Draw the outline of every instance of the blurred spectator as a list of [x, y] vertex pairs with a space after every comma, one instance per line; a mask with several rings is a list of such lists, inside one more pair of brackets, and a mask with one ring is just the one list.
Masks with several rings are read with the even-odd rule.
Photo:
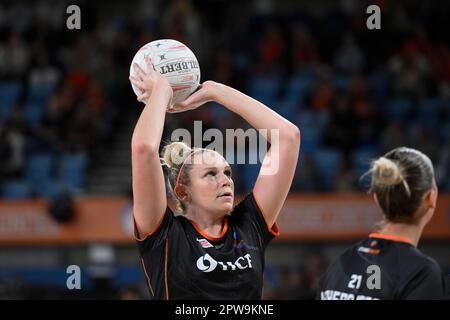
[[53, 151], [57, 152], [62, 151], [67, 137], [66, 131], [72, 119], [72, 114], [74, 113], [75, 103], [75, 93], [72, 87], [71, 88], [66, 82], [51, 98], [48, 104], [41, 122], [34, 132], [35, 134], [35, 145], [36, 151]]
[[[449, 140], [441, 129], [450, 115], [447, 107], [450, 97], [450, 52], [444, 33], [433, 31], [446, 29], [439, 18], [431, 26], [426, 23], [442, 7], [435, 2], [423, 8], [423, 17], [416, 16], [418, 5], [405, 2], [383, 5], [383, 11], [389, 19], [378, 33], [365, 34], [364, 13], [356, 3], [341, 3], [336, 7], [292, 3], [277, 7], [273, 1], [241, 3], [190, 1], [171, 0], [149, 3], [141, 1], [136, 15], [136, 6], [105, 5], [101, 3], [89, 3], [82, 32], [66, 33], [64, 21], [64, 3], [52, 4], [45, 2], [27, 5], [21, 1], [0, 7], [0, 117], [2, 121], [2, 162], [7, 164], [2, 171], [14, 172], [19, 178], [27, 160], [27, 155], [37, 152], [50, 152], [57, 156], [64, 152], [85, 152], [96, 160], [98, 151], [112, 148], [114, 139], [139, 112], [127, 78], [129, 63], [136, 50], [145, 43], [160, 38], [174, 38], [186, 43], [195, 53], [202, 67], [202, 80], [212, 79], [245, 90], [257, 76], [274, 93], [268, 94], [274, 108], [282, 108], [288, 118], [298, 116], [300, 129], [304, 128], [308, 156], [302, 161], [292, 187], [293, 191], [322, 191], [315, 177], [314, 154], [324, 148], [338, 149], [345, 157], [360, 149], [383, 151], [399, 145], [409, 145], [420, 149], [435, 159], [437, 167], [445, 168], [446, 158], [437, 153]], [[227, 129], [246, 126], [242, 119], [211, 104], [181, 117], [168, 115], [163, 137], [166, 141], [175, 128], [186, 128], [192, 131], [191, 124], [201, 115], [203, 122], [203, 132], [209, 128]], [[354, 186], [359, 170], [351, 160], [339, 169], [335, 191], [360, 190]], [[429, 111], [423, 97], [435, 100], [436, 110]], [[405, 99], [410, 109], [404, 110], [401, 104], [391, 104], [396, 99]], [[23, 124], [10, 123], [20, 112]], [[442, 177], [441, 186], [449, 186], [449, 177]], [[306, 123], [302, 120], [307, 113], [312, 121]], [[246, 181], [242, 190], [253, 184]], [[234, 15], [237, 8], [242, 15]], [[48, 93], [42, 93], [46, 85]]]
[[30, 51], [29, 47], [25, 42], [22, 37], [19, 33], [15, 31], [11, 31], [7, 40], [7, 42], [0, 42], [0, 78], [19, 78], [25, 74], [29, 62], [30, 56]]
[[380, 138], [380, 141], [382, 152], [386, 152], [395, 148], [399, 146], [403, 146], [407, 145], [407, 138], [404, 126], [398, 121], [391, 121], [383, 132]]
[[260, 45], [259, 52], [259, 59], [258, 72], [264, 74], [271, 73], [277, 71], [277, 66], [280, 66], [281, 59], [283, 54], [286, 49], [285, 41], [279, 26], [273, 22], [270, 22], [267, 26], [262, 37], [262, 41]]
[[40, 85], [45, 85], [53, 87], [57, 85], [61, 78], [61, 73], [59, 69], [50, 63], [50, 56], [46, 48], [42, 44], [38, 43], [34, 48], [35, 54], [32, 60], [31, 65], [29, 71], [29, 86]]
[[410, 144], [412, 147], [422, 151], [424, 153], [429, 156], [433, 163], [435, 163], [441, 150], [440, 150], [439, 146], [434, 130], [423, 127], [420, 124], [412, 128], [411, 133], [409, 146]]
[[292, 27], [292, 38], [293, 42], [292, 47], [292, 57], [294, 68], [294, 70], [299, 71], [303, 69], [309, 65], [316, 62], [318, 59], [317, 49], [316, 48], [308, 27], [302, 24], [294, 24]]
[[420, 52], [414, 42], [405, 42], [401, 52], [394, 55], [389, 62], [389, 69], [393, 77], [393, 91], [396, 96], [421, 97], [426, 95], [427, 84], [427, 80], [430, 70], [429, 62]]
[[300, 160], [298, 163], [297, 170], [296, 170], [292, 186], [293, 189], [300, 192], [316, 192], [321, 189], [320, 182], [321, 180], [316, 167], [314, 160], [311, 155], [300, 155]]
[[[16, 115], [16, 120], [6, 125], [5, 127], [0, 129], [0, 163], [1, 177], [8, 178], [19, 178], [22, 174], [25, 167], [26, 159], [25, 160], [26, 143], [27, 139], [24, 127], [22, 123], [20, 123], [20, 115]], [[18, 110], [16, 114], [19, 114]]]
[[326, 128], [324, 134], [324, 139], [323, 141], [326, 146], [335, 147], [347, 153], [353, 150], [357, 142], [357, 137], [356, 133], [357, 127], [357, 120], [353, 110], [351, 109], [350, 102], [347, 96], [342, 95], [337, 97], [335, 108], [331, 110], [331, 122]]
[[337, 174], [336, 192], [341, 193], [349, 193], [354, 192], [357, 190], [361, 190], [360, 183], [360, 175], [357, 170], [353, 168], [351, 161], [345, 156], [343, 164], [339, 170]]
[[309, 102], [307, 102], [312, 109], [317, 112], [322, 111], [328, 111], [332, 109], [336, 103], [335, 98], [336, 100], [335, 93], [335, 89], [332, 85], [328, 80], [322, 80], [324, 81], [319, 81], [316, 85], [312, 90]]
[[162, 18], [162, 31], [166, 34], [168, 38], [177, 40], [189, 46], [193, 52], [200, 53], [200, 42], [199, 35], [202, 30], [197, 11], [190, 0], [175, 0], [168, 3]]
[[364, 66], [364, 56], [352, 35], [348, 35], [344, 37], [341, 45], [338, 49], [335, 55], [334, 63], [336, 70], [341, 71], [348, 73], [357, 72], [361, 71]]

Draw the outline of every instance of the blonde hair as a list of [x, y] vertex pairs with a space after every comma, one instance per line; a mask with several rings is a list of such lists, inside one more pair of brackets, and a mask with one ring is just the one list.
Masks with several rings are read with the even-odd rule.
[[171, 168], [177, 166], [181, 166], [187, 156], [191, 153], [192, 149], [186, 144], [182, 142], [172, 142], [164, 147], [163, 152], [163, 164], [170, 169]]
[[399, 166], [393, 161], [384, 157], [380, 157], [379, 159], [374, 161], [372, 165], [372, 184], [376, 185], [380, 187], [384, 187], [388, 188], [394, 185], [402, 184], [404, 187], [408, 196], [411, 196], [411, 192], [408, 184]]
[[185, 142], [171, 142], [163, 148], [162, 165], [166, 167], [167, 175], [167, 185], [169, 193], [176, 203], [178, 211], [184, 212], [186, 209], [186, 204], [180, 200], [175, 192], [175, 189], [178, 184], [189, 185], [190, 183], [189, 173], [192, 166], [186, 161], [194, 152], [207, 150], [205, 149], [190, 148]]
[[435, 186], [434, 175], [434, 170], [431, 161], [426, 155], [419, 151], [414, 149], [404, 147], [400, 147], [390, 151], [383, 156], [372, 162], [371, 169], [365, 174], [371, 174], [371, 183], [370, 192], [375, 193], [379, 204], [384, 213], [387, 220], [392, 222], [413, 223], [415, 213], [419, 207], [425, 194]]

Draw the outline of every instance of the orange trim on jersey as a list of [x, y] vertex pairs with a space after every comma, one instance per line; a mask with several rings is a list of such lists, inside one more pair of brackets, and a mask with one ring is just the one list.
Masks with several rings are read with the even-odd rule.
[[369, 233], [369, 238], [376, 238], [388, 240], [405, 243], [413, 245], [413, 244], [410, 240], [406, 238], [401, 236], [389, 235], [378, 233], [371, 233], [370, 235]]
[[154, 292], [151, 284], [150, 279], [147, 273], [145, 264], [143, 258], [141, 258], [141, 263], [146, 277], [149, 288], [153, 297], [154, 297]]
[[134, 207], [132, 211], [132, 215], [134, 230], [134, 234], [135, 240], [141, 242], [145, 240], [150, 236], [156, 232], [162, 223], [166, 214], [166, 212], [167, 208], [164, 212], [164, 213], [160, 219], [160, 220], [155, 228], [148, 233], [142, 238], [139, 237], [138, 231], [136, 226], [136, 222], [134, 216]]
[[166, 296], [166, 300], [169, 300], [168, 281], [168, 274], [167, 270], [168, 260], [168, 239], [166, 239], [165, 259], [165, 286]]
[[213, 241], [217, 241], [222, 239], [226, 232], [228, 228], [228, 220], [226, 216], [224, 219], [224, 226], [223, 226], [221, 234], [218, 237], [212, 236], [208, 234], [202, 230], [196, 225], [194, 221], [189, 220], [193, 226], [196, 230], [198, 232], [205, 238], [208, 240]]
[[277, 223], [275, 221], [271, 228], [270, 227], [266, 218], [266, 216], [263, 211], [256, 198], [253, 191], [252, 190], [252, 195], [258, 208], [262, 215], [268, 230], [269, 230], [270, 233], [276, 237], [278, 237], [280, 234], [279, 228]]

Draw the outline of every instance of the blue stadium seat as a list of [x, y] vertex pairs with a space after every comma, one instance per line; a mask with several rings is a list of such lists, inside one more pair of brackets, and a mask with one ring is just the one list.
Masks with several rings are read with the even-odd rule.
[[405, 98], [396, 98], [392, 100], [391, 100], [385, 105], [384, 109], [384, 113], [389, 119], [402, 121], [407, 119], [411, 114], [412, 107], [411, 102], [411, 101]]
[[322, 132], [318, 126], [308, 125], [300, 125], [301, 137], [301, 148], [300, 153], [306, 155], [311, 155], [316, 153], [319, 149], [321, 142], [322, 136]]
[[325, 130], [330, 120], [330, 114], [326, 112], [301, 111], [294, 119], [295, 123], [299, 126], [301, 131], [305, 128], [309, 128], [313, 127], [322, 132]]
[[44, 114], [46, 105], [44, 103], [36, 102], [30, 102], [25, 105], [24, 110], [25, 119], [30, 127], [34, 127], [40, 123]]
[[37, 155], [33, 155], [27, 162], [25, 173], [25, 178], [32, 188], [34, 192], [39, 193], [42, 189], [47, 187], [50, 183], [52, 179], [53, 162], [53, 158], [51, 154], [39, 154]]
[[412, 109], [412, 105], [410, 101], [406, 98], [397, 98], [390, 101], [385, 105], [384, 109], [384, 113], [388, 119], [393, 120], [398, 120], [402, 121], [407, 119], [411, 114]]
[[12, 82], [0, 82], [0, 117], [7, 119], [10, 117], [12, 109], [13, 109], [19, 97], [21, 86], [19, 82], [10, 81]]
[[434, 114], [439, 112], [443, 108], [444, 104], [442, 100], [437, 98], [425, 98], [419, 102], [419, 109], [420, 113], [425, 114]]
[[318, 126], [322, 131], [325, 130], [325, 129], [329, 123], [331, 118], [330, 113], [326, 112], [317, 112], [315, 115], [315, 120], [316, 126]]
[[268, 264], [265, 266], [264, 277], [265, 285], [268, 284], [266, 285], [270, 288], [274, 288], [278, 285], [279, 281], [277, 272], [277, 268], [273, 265], [272, 264]]
[[372, 161], [376, 159], [380, 156], [379, 151], [375, 148], [362, 147], [362, 148], [357, 149], [352, 153], [351, 158], [352, 163], [358, 174], [360, 176], [369, 170], [371, 162]]
[[299, 105], [293, 101], [285, 100], [281, 101], [277, 101], [274, 106], [276, 106], [276, 110], [279, 114], [287, 119], [292, 119], [291, 121], [296, 117], [296, 113], [299, 107]]
[[87, 164], [88, 164], [88, 159], [86, 155], [82, 153], [76, 154], [65, 154], [60, 158], [59, 177], [60, 181], [65, 189], [72, 193], [76, 193], [81, 192], [85, 184]]
[[386, 102], [389, 93], [388, 86], [389, 83], [387, 74], [384, 72], [377, 72], [372, 74], [368, 77], [368, 81], [367, 81], [370, 93], [374, 95], [375, 99], [378, 104], [382, 105]]
[[337, 90], [347, 92], [349, 89], [351, 81], [350, 77], [345, 75], [336, 75], [335, 79], [334, 80], [334, 85]]
[[327, 112], [322, 112], [306, 110], [301, 112], [298, 116], [298, 123], [302, 126], [306, 125], [307, 126], [314, 126], [318, 127], [322, 129], [327, 125], [330, 119], [330, 114]]
[[11, 181], [3, 184], [2, 191], [2, 196], [7, 199], [24, 199], [29, 198], [32, 194], [32, 189], [29, 184], [25, 181]]
[[327, 149], [320, 149], [314, 154], [314, 158], [315, 164], [322, 181], [322, 184], [326, 191], [330, 191], [334, 189], [336, 182], [337, 175], [342, 165], [343, 161], [343, 155], [338, 150], [334, 149]]
[[260, 101], [268, 106], [272, 106], [275, 102], [279, 87], [279, 80], [277, 77], [269, 76], [258, 76], [251, 79], [249, 90], [249, 95], [255, 99]]
[[313, 82], [313, 80], [306, 76], [305, 75], [292, 77], [287, 86], [287, 91], [286, 89], [284, 100], [290, 103], [302, 105], [304, 97], [310, 89]]
[[44, 198], [48, 200], [54, 199], [58, 196], [63, 192], [63, 189], [58, 182], [52, 179], [44, 186], [39, 190], [35, 192], [37, 196]]
[[317, 125], [317, 119], [316, 112], [305, 110], [306, 111], [302, 111], [298, 116], [298, 118], [297, 122], [299, 126], [312, 126], [316, 127]]
[[48, 100], [55, 90], [55, 85], [53, 84], [35, 84], [31, 86], [30, 87], [28, 93], [27, 100], [30, 102], [44, 102]]
[[439, 122], [443, 105], [441, 100], [433, 98], [428, 99], [423, 99], [419, 104], [417, 110], [416, 115], [418, 122], [422, 123], [425, 127], [431, 129], [439, 127]]

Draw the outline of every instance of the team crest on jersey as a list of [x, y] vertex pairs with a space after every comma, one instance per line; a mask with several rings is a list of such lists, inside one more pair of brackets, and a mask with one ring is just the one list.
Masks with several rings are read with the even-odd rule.
[[201, 247], [205, 248], [209, 248], [213, 247], [213, 245], [205, 239], [201, 238], [203, 239], [200, 239], [196, 238], [196, 240], [200, 243]]

